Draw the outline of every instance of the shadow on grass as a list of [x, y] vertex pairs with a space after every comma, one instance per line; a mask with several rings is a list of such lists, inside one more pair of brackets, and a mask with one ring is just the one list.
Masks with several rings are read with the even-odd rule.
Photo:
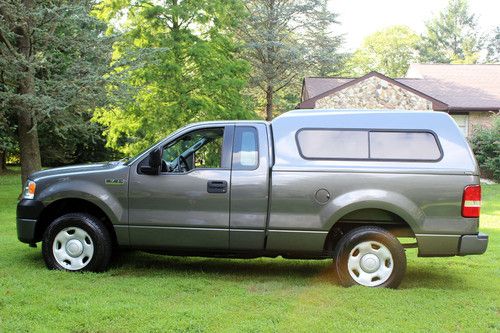
[[244, 279], [249, 277], [253, 277], [281, 278], [295, 276], [301, 278], [308, 278], [313, 277], [319, 274], [328, 266], [330, 262], [326, 260], [289, 260], [265, 258], [253, 259], [241, 259], [169, 256], [151, 254], [133, 251], [122, 253], [112, 264], [111, 275], [123, 275], [140, 276], [157, 273], [166, 273], [164, 272], [187, 274], [195, 274], [199, 273], [204, 274], [224, 275], [238, 279]]
[[[167, 273], [180, 274], [198, 274], [211, 275], [215, 278], [227, 278], [235, 280], [251, 280], [256, 279], [275, 280], [296, 279], [310, 280], [314, 283], [331, 283], [338, 286], [338, 282], [335, 278], [330, 260], [292, 260], [267, 258], [253, 259], [235, 259], [192, 257], [179, 257], [154, 255], [138, 252], [129, 252], [123, 254], [114, 261], [110, 272], [111, 276], [146, 276], [152, 274], [163, 274]], [[409, 266], [405, 277], [399, 289], [408, 289], [421, 288], [450, 290], [463, 288], [467, 283], [454, 270], [443, 267], [439, 270], [423, 262], [419, 262], [417, 267]]]
[[[253, 259], [237, 259], [169, 256], [150, 254], [137, 251], [127, 251], [122, 253], [113, 260], [109, 272], [104, 276], [124, 279], [131, 277], [157, 277], [171, 274], [192, 277], [202, 277], [215, 280], [220, 279], [239, 281], [287, 281], [293, 284], [326, 284], [339, 285], [335, 278], [330, 260], [293, 260], [265, 258]], [[466, 281], [452, 269], [443, 266], [438, 270], [432, 264], [421, 261], [416, 266], [409, 265], [404, 279], [399, 289], [413, 289], [418, 288], [452, 290], [468, 288]], [[45, 266], [40, 251], [27, 253], [22, 259], [29, 265], [43, 270]]]

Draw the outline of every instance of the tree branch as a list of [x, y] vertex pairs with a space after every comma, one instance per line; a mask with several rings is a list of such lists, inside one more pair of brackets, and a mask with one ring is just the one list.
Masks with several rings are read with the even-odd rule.
[[297, 74], [293, 74], [286, 82], [274, 90], [275, 93], [279, 91], [290, 84], [292, 80], [296, 78], [297, 76]]
[[3, 34], [1, 30], [0, 31], [0, 41], [1, 41], [6, 45], [9, 50], [13, 55], [17, 55], [18, 54], [15, 49], [9, 41]]

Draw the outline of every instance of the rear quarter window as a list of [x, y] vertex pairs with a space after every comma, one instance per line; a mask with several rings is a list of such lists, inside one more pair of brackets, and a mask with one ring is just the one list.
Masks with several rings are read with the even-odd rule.
[[257, 129], [253, 127], [245, 126], [236, 127], [235, 133], [233, 153], [233, 170], [253, 170], [257, 168], [259, 163], [258, 140], [258, 136]]

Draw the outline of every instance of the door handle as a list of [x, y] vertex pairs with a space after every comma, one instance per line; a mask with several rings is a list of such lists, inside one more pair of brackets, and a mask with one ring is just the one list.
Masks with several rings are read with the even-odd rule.
[[207, 192], [210, 193], [226, 193], [228, 185], [227, 186], [227, 181], [208, 181], [207, 186]]

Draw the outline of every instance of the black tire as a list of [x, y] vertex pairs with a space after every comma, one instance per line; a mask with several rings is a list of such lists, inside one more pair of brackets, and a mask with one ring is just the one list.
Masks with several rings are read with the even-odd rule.
[[[392, 272], [386, 281], [378, 285], [370, 287], [378, 287], [397, 288], [404, 277], [406, 270], [406, 255], [403, 247], [396, 237], [386, 230], [379, 227], [368, 226], [354, 229], [345, 234], [338, 242], [334, 252], [334, 273], [337, 279], [342, 286], [347, 287], [361, 284], [354, 280], [349, 271], [348, 266], [348, 261], [352, 250], [360, 243], [368, 241], [374, 241], [382, 244], [388, 249], [392, 257]], [[353, 256], [357, 250], [355, 250]]]
[[[74, 272], [84, 271], [101, 272], [107, 270], [109, 265], [113, 250], [113, 243], [108, 230], [104, 224], [95, 217], [91, 215], [83, 213], [70, 213], [59, 217], [50, 224], [43, 235], [42, 246], [42, 252], [47, 268], [51, 269], [71, 271]], [[80, 228], [88, 234], [93, 247], [93, 254], [89, 260], [84, 264], [85, 266], [79, 269], [69, 269], [58, 263], [54, 255], [53, 250], [54, 240], [59, 233], [66, 228], [71, 228], [73, 227]]]

